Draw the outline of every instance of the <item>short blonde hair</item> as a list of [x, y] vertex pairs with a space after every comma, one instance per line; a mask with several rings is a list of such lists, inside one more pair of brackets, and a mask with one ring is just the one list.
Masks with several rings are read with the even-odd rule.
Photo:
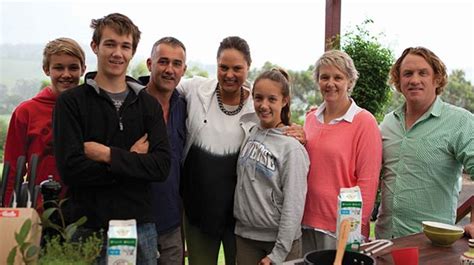
[[390, 76], [389, 83], [395, 86], [396, 90], [401, 93], [400, 82], [400, 71], [401, 65], [403, 61], [408, 54], [411, 54], [423, 57], [426, 61], [432, 68], [434, 73], [435, 78], [438, 79], [439, 83], [438, 87], [436, 89], [436, 95], [441, 94], [448, 82], [448, 77], [446, 67], [445, 65], [438, 56], [428, 49], [423, 47], [409, 47], [403, 51], [402, 55], [397, 60], [390, 70]]
[[337, 69], [345, 74], [349, 80], [350, 84], [349, 90], [353, 89], [359, 77], [359, 74], [356, 68], [352, 59], [348, 54], [343, 51], [337, 50], [331, 50], [325, 52], [316, 62], [313, 76], [317, 87], [319, 88], [318, 82], [320, 71], [321, 66], [333, 66], [337, 68]]
[[48, 69], [50, 64], [50, 56], [60, 54], [65, 54], [76, 57], [79, 59], [82, 67], [85, 66], [85, 54], [81, 47], [75, 40], [68, 38], [58, 38], [47, 43], [43, 51], [43, 69]]

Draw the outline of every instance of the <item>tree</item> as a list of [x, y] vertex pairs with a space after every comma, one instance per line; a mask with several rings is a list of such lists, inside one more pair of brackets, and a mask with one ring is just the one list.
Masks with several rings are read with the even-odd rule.
[[474, 88], [470, 82], [466, 80], [465, 76], [465, 72], [462, 70], [453, 70], [449, 76], [448, 83], [444, 91], [441, 95], [441, 98], [445, 101], [452, 104], [466, 109], [474, 113]]
[[292, 120], [295, 122], [300, 124], [304, 123], [305, 116], [307, 111], [311, 108], [321, 104], [322, 100], [321, 94], [317, 91], [313, 75], [314, 71], [314, 65], [310, 65], [307, 70], [301, 71], [289, 71], [291, 79], [292, 87]]
[[51, 80], [49, 79], [43, 79], [42, 81], [41, 79], [41, 83], [39, 89], [39, 90], [43, 89], [43, 88], [48, 86], [51, 85]]
[[[297, 71], [287, 70], [290, 78], [291, 92], [291, 121], [300, 124], [304, 123], [305, 114], [310, 107], [318, 104], [322, 101], [319, 93], [316, 93], [314, 80], [312, 76], [314, 70], [314, 66], [310, 65], [307, 70], [301, 71]], [[261, 68], [254, 68], [249, 72], [248, 79], [251, 83], [259, 76], [258, 75], [265, 71], [280, 67], [277, 65], [267, 61]]]
[[7, 129], [8, 126], [7, 121], [1, 118], [0, 119], [0, 162], [3, 163], [3, 158], [5, 143], [6, 139]]
[[190, 78], [195, 76], [208, 77], [209, 77], [209, 73], [205, 70], [201, 68], [197, 65], [193, 65], [193, 66], [187, 68], [186, 72], [185, 73], [185, 78]]
[[388, 113], [394, 110], [404, 103], [405, 101], [405, 99], [403, 95], [399, 92], [395, 90], [392, 90], [392, 96], [390, 101], [386, 110], [386, 113]]
[[130, 74], [133, 78], [138, 79], [139, 77], [149, 75], [149, 71], [146, 64], [146, 61], [142, 61], [138, 63], [131, 69]]
[[378, 121], [382, 120], [390, 101], [393, 92], [387, 82], [389, 71], [394, 60], [393, 52], [388, 48], [381, 45], [377, 37], [370, 34], [366, 26], [374, 22], [368, 18], [360, 26], [356, 26], [355, 31], [350, 31], [343, 36], [342, 41], [342, 50], [351, 56], [358, 71], [360, 76], [352, 93], [351, 96], [359, 106], [366, 109], [374, 115]]
[[41, 82], [39, 79], [18, 79], [10, 92], [17, 95], [21, 97], [22, 101], [31, 98], [37, 94], [39, 90], [38, 87]]
[[[474, 88], [470, 81], [466, 80], [465, 76], [465, 72], [462, 70], [456, 69], [451, 72], [448, 78], [448, 83], [444, 91], [441, 95], [441, 97], [444, 101], [449, 103], [466, 109], [470, 111], [470, 112], [474, 112]], [[393, 95], [387, 111], [388, 112], [393, 110], [399, 106], [404, 103], [404, 98], [402, 94], [396, 91]]]
[[25, 99], [23, 97], [17, 94], [8, 94], [0, 100], [0, 114], [11, 114], [12, 112], [20, 102], [21, 102]]

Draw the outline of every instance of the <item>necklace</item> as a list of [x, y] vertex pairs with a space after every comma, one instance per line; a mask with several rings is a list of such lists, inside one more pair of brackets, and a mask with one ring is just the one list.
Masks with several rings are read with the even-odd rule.
[[238, 114], [241, 110], [244, 104], [244, 92], [241, 86], [240, 91], [240, 101], [238, 106], [237, 109], [230, 111], [226, 109], [225, 108], [222, 101], [220, 93], [219, 84], [218, 84], [216, 88], [216, 95], [218, 103], [218, 105], [221, 111], [225, 114], [229, 116], [232, 116]]

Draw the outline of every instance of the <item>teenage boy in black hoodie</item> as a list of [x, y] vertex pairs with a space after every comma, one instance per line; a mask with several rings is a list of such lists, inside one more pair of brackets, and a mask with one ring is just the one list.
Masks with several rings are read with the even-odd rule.
[[[88, 220], [84, 227], [78, 230], [78, 234], [85, 236], [95, 231], [107, 230], [109, 219], [135, 219], [137, 223], [138, 243], [137, 264], [156, 264], [156, 233], [151, 204], [152, 198], [150, 182], [166, 180], [169, 170], [169, 145], [161, 107], [155, 99], [147, 93], [139, 83], [126, 75], [127, 67], [135, 52], [140, 38], [140, 31], [129, 18], [121, 14], [115, 13], [92, 21], [91, 26], [94, 30], [91, 47], [97, 57], [97, 72], [88, 73], [85, 78], [85, 83], [64, 93], [58, 98], [54, 115], [54, 130], [55, 152], [58, 169], [64, 182], [69, 188], [74, 221], [82, 216], [87, 216]], [[105, 250], [98, 263], [105, 264]]]

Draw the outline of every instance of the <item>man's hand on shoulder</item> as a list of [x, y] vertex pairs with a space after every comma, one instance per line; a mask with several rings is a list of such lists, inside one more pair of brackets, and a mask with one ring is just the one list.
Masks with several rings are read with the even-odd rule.
[[110, 164], [111, 158], [111, 152], [109, 147], [99, 143], [90, 141], [92, 142], [85, 142], [84, 145], [84, 152], [87, 158], [88, 158], [97, 162], [101, 162], [105, 163]]
[[258, 264], [259, 265], [271, 265], [272, 261], [271, 260], [268, 256], [264, 257]]
[[294, 123], [292, 125], [286, 128], [284, 132], [285, 134], [285, 135], [293, 137], [298, 140], [301, 144], [305, 145], [306, 143], [306, 138], [305, 133], [302, 126]]

